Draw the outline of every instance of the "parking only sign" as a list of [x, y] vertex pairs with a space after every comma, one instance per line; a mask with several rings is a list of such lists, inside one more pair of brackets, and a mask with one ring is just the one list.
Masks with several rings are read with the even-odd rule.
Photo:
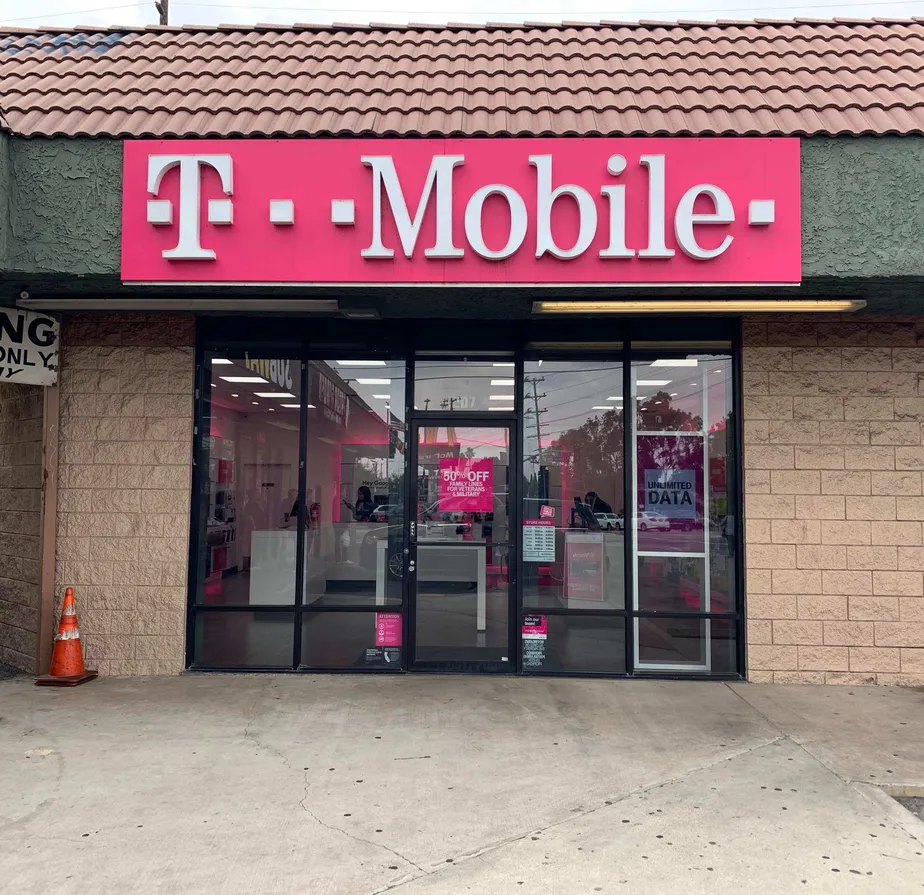
[[49, 386], [57, 384], [59, 337], [59, 322], [50, 316], [20, 309], [0, 308], [0, 383], [9, 382]]

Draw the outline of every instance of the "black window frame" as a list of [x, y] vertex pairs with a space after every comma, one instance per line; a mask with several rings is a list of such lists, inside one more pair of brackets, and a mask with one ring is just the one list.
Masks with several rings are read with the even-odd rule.
[[[534, 676], [704, 680], [744, 680], [747, 667], [746, 634], [745, 524], [743, 505], [741, 317], [640, 318], [602, 317], [514, 320], [500, 320], [489, 334], [481, 321], [438, 322], [421, 320], [352, 321], [339, 318], [199, 315], [196, 322], [194, 433], [186, 619], [186, 667], [189, 671], [303, 673], [392, 674], [410, 671], [409, 633], [412, 623], [406, 575], [400, 604], [332, 606], [305, 605], [303, 599], [307, 405], [309, 361], [347, 355], [356, 359], [404, 360], [405, 366], [405, 427], [422, 414], [413, 409], [414, 357], [429, 360], [503, 356], [514, 358], [515, 399], [514, 424], [517, 436], [517, 456], [511, 456], [511, 468], [517, 470], [517, 498], [511, 517], [512, 531], [520, 534], [522, 523], [523, 428], [525, 400], [523, 383], [525, 359], [538, 354], [563, 360], [622, 360], [624, 400], [630, 394], [633, 343], [651, 342], [652, 326], [658, 327], [658, 342], [677, 343], [677, 351], [691, 342], [730, 344], [734, 422], [728, 464], [736, 478], [735, 509], [735, 611], [719, 613], [673, 612], [630, 609], [635, 573], [630, 537], [625, 538], [625, 606], [622, 610], [569, 609], [523, 606], [523, 562], [519, 536], [511, 611], [516, 645], [509, 672], [523, 675], [521, 626], [524, 615], [568, 615], [624, 617], [626, 673], [550, 671], [524, 673]], [[238, 356], [245, 350], [256, 356], [299, 358], [302, 381], [299, 442], [299, 503], [295, 602], [291, 605], [205, 607], [196, 603], [203, 536], [203, 421], [208, 415], [210, 380], [208, 359], [212, 356]], [[300, 665], [303, 617], [306, 612], [364, 612], [401, 611], [403, 619], [402, 661], [399, 668], [329, 668]], [[730, 673], [650, 672], [635, 668], [633, 619], [649, 617], [730, 619], [734, 622], [737, 671]], [[203, 666], [195, 661], [196, 614], [222, 612], [290, 612], [294, 614], [293, 663], [289, 666]], [[634, 423], [624, 438], [624, 506], [634, 506], [630, 451], [634, 451]], [[501, 415], [442, 411], [440, 417], [481, 417], [501, 422]], [[415, 477], [406, 468], [404, 485], [406, 502]], [[293, 340], [293, 326], [300, 334]]]

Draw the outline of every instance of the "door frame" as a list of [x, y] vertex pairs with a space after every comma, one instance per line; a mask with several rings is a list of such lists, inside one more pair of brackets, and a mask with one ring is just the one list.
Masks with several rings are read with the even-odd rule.
[[[476, 412], [463, 413], [443, 412], [431, 413], [413, 411], [407, 425], [407, 442], [408, 457], [405, 486], [406, 502], [404, 542], [407, 549], [404, 578], [405, 629], [404, 633], [406, 670], [411, 672], [465, 673], [474, 674], [517, 674], [520, 669], [518, 621], [520, 601], [520, 547], [518, 535], [521, 525], [520, 487], [521, 471], [518, 465], [520, 453], [519, 432], [516, 412], [508, 413]], [[508, 436], [508, 662], [497, 662], [470, 660], [455, 661], [449, 660], [419, 661], [416, 657], [417, 580], [416, 576], [417, 558], [416, 516], [418, 479], [419, 430], [427, 426], [507, 429]]]

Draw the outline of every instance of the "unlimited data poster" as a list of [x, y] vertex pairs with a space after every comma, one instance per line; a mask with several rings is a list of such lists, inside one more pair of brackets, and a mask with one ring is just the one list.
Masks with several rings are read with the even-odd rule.
[[704, 441], [701, 435], [638, 435], [637, 440], [637, 542], [639, 552], [702, 552], [704, 548], [704, 530], [703, 521], [705, 513], [704, 474]]

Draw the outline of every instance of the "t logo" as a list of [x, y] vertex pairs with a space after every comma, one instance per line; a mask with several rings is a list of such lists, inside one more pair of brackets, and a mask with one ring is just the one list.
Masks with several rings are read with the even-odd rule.
[[[215, 251], [201, 247], [200, 240], [201, 169], [208, 166], [218, 172], [223, 192], [230, 196], [232, 192], [232, 157], [228, 154], [178, 154], [174, 155], [149, 155], [148, 160], [148, 193], [156, 198], [165, 173], [179, 166], [179, 184], [178, 241], [176, 247], [162, 251], [163, 258], [173, 260], [212, 260], [216, 258]], [[173, 203], [169, 200], [153, 198], [147, 201], [147, 221], [154, 225], [169, 225], [173, 223]], [[208, 200], [207, 220], [215, 225], [230, 225], [232, 221], [232, 203], [230, 199]]]

